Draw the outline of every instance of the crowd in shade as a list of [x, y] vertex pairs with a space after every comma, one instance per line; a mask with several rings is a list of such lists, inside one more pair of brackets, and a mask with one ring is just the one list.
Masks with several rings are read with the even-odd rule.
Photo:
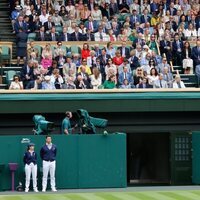
[[[187, 74], [195, 74], [200, 77], [200, 4], [198, 0], [125, 0], [22, 0], [10, 0], [11, 17], [13, 29], [13, 33], [16, 34], [18, 63], [23, 57], [24, 61], [24, 65], [21, 74], [14, 76], [9, 89], [75, 89], [122, 88], [126, 89], [133, 88], [184, 88], [185, 86], [180, 77], [179, 72], [174, 69], [174, 66], [181, 66], [182, 73]], [[83, 41], [80, 53], [67, 51], [64, 45], [65, 41]], [[41, 53], [39, 52], [34, 43], [36, 41], [44, 41], [46, 44]], [[31, 33], [35, 33], [35, 41], [31, 41], [27, 48], [27, 43], [28, 37]], [[106, 46], [102, 48], [98, 45], [102, 42], [107, 42]], [[52, 47], [50, 41], [56, 41], [57, 47]], [[95, 45], [91, 45], [89, 41], [94, 41]], [[116, 41], [121, 45], [115, 46]]]

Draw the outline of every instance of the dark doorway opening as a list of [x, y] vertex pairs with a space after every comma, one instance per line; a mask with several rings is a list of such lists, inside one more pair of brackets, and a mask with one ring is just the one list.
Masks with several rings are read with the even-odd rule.
[[169, 184], [170, 182], [170, 133], [128, 133], [127, 136], [127, 178], [128, 184]]

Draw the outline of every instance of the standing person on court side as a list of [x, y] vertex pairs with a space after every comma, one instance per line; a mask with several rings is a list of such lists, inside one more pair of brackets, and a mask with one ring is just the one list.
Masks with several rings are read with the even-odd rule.
[[32, 143], [31, 142], [28, 146], [27, 151], [25, 152], [23, 160], [25, 165], [25, 173], [26, 177], [25, 184], [25, 192], [28, 192], [29, 190], [31, 174], [32, 174], [33, 186], [33, 188], [34, 192], [38, 192], [37, 185], [37, 155], [35, 151], [34, 150], [34, 144]]
[[70, 120], [72, 117], [72, 113], [69, 111], [68, 111], [64, 114], [66, 114], [66, 117], [63, 119], [61, 129], [61, 134], [66, 134], [67, 135], [72, 133], [71, 123]]
[[57, 149], [56, 145], [52, 144], [52, 140], [51, 136], [47, 135], [46, 138], [46, 144], [41, 148], [40, 152], [40, 156], [43, 162], [43, 170], [42, 187], [42, 192], [46, 192], [47, 184], [47, 180], [48, 174], [50, 171], [50, 179], [51, 189], [54, 193], [55, 192], [57, 191], [55, 185], [55, 178], [56, 160]]

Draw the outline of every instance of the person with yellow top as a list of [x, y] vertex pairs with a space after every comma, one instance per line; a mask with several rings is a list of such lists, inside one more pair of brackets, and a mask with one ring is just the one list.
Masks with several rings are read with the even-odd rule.
[[157, 13], [157, 11], [154, 11], [152, 15], [151, 21], [150, 22], [152, 27], [156, 27], [160, 22], [160, 18]]
[[83, 65], [79, 66], [78, 71], [79, 74], [84, 68], [84, 72], [88, 74], [89, 75], [93, 74], [91, 72], [91, 70], [89, 66], [87, 66], [87, 60], [86, 59], [82, 59], [82, 64]]

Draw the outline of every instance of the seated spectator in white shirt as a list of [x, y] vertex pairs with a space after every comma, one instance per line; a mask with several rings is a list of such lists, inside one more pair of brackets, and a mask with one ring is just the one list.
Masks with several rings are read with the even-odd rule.
[[173, 83], [173, 88], [185, 88], [185, 85], [183, 81], [181, 81], [180, 75], [177, 75], [176, 74], [175, 79]]
[[101, 26], [99, 26], [98, 33], [97, 31], [94, 35], [95, 39], [95, 41], [109, 41], [109, 38], [107, 34], [103, 32], [103, 27]]

